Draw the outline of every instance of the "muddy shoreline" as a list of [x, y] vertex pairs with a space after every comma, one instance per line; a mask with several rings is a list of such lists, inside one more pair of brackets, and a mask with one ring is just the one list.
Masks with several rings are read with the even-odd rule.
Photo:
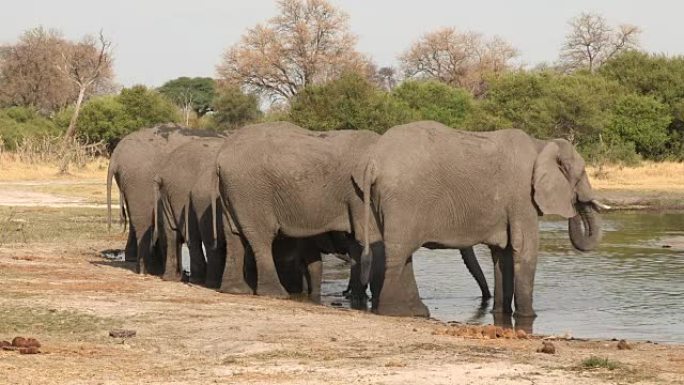
[[663, 211], [670, 210], [677, 211], [684, 210], [684, 192], [676, 190], [670, 191], [662, 191], [656, 190], [648, 191], [638, 191], [626, 189], [597, 189], [596, 194], [599, 199], [609, 205], [615, 210], [646, 210]]

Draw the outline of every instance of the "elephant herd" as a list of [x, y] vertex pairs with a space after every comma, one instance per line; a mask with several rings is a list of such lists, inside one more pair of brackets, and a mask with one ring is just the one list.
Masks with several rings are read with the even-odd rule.
[[[549, 213], [569, 218], [569, 237], [576, 250], [595, 249], [601, 237], [598, 211], [608, 208], [594, 198], [582, 158], [570, 143], [562, 139], [538, 140], [517, 129], [483, 132], [459, 131], [430, 120], [393, 127], [382, 135], [367, 131], [346, 130], [327, 132], [310, 131], [284, 121], [249, 125], [231, 132], [219, 133], [167, 125], [140, 130], [124, 137], [112, 152], [107, 179], [107, 195], [110, 223], [112, 178], [119, 185], [122, 218], [129, 226], [126, 261], [135, 261], [139, 273], [157, 274], [168, 280], [184, 279], [232, 294], [256, 294], [282, 298], [302, 293], [319, 302], [322, 271], [321, 253], [331, 253], [351, 259], [349, 290], [353, 307], [366, 308], [366, 288], [370, 285], [372, 310], [380, 314], [428, 317], [428, 310], [420, 298], [413, 271], [413, 254], [419, 247], [460, 249], [465, 264], [481, 288], [483, 300], [492, 296], [472, 248], [479, 243], [490, 247], [494, 268], [494, 313], [511, 314], [514, 306], [517, 317], [534, 317], [532, 297], [539, 242], [539, 216]], [[182, 273], [181, 244], [187, 244], [190, 260], [189, 273]]]

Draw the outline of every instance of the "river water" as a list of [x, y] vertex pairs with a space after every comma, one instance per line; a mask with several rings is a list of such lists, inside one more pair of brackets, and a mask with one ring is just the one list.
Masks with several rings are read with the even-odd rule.
[[[622, 338], [636, 340], [684, 343], [684, 213], [614, 212], [602, 215], [604, 235], [601, 246], [594, 252], [581, 253], [572, 248], [567, 233], [567, 221], [560, 218], [545, 218], [540, 227], [541, 246], [535, 282], [534, 306], [538, 316], [532, 325], [535, 333], [594, 338]], [[474, 323], [493, 323], [490, 303], [482, 307], [479, 288], [468, 272], [457, 250], [434, 250], [420, 249], [414, 257], [414, 267], [420, 293], [432, 316], [440, 320]], [[347, 265], [326, 257], [323, 282], [324, 303], [347, 306], [340, 293], [346, 287]], [[493, 293], [493, 276], [490, 252], [487, 247], [477, 246], [476, 253]]]

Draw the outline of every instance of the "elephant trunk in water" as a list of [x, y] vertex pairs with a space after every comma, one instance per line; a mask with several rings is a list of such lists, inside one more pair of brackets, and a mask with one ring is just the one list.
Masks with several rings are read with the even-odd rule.
[[600, 221], [600, 217], [597, 212], [597, 206], [603, 208], [607, 208], [607, 206], [603, 206], [598, 203], [591, 202], [587, 203], [579, 202], [574, 205], [577, 211], [577, 215], [569, 219], [568, 229], [571, 242], [574, 247], [581, 251], [590, 251], [595, 249], [598, 245], [602, 235]]

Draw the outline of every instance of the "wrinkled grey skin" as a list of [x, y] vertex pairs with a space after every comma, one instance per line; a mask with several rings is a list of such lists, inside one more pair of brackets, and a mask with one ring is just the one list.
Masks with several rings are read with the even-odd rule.
[[380, 136], [368, 131], [311, 132], [287, 122], [276, 122], [246, 126], [231, 136], [231, 140], [225, 142], [217, 157], [218, 192], [228, 213], [225, 229], [228, 250], [221, 291], [233, 293], [252, 293], [243, 275], [245, 246], [249, 245], [254, 253], [257, 270], [256, 294], [278, 297], [287, 297], [287, 291], [280, 283], [270, 247], [278, 235], [300, 238], [305, 238], [333, 231], [347, 233], [364, 232], [359, 228], [363, 205], [351, 180], [351, 174], [356, 162]]
[[111, 191], [112, 179], [115, 179], [121, 193], [121, 211], [124, 221], [128, 219], [129, 229], [129, 235], [126, 247], [126, 261], [136, 261], [136, 271], [140, 273], [160, 273], [161, 251], [152, 244], [153, 230], [154, 190], [154, 176], [164, 156], [178, 146], [193, 138], [216, 134], [200, 130], [193, 130], [172, 124], [168, 124], [139, 130], [128, 135], [121, 140], [112, 153], [109, 164], [107, 182], [107, 200], [109, 221], [111, 225]]
[[[597, 209], [602, 205], [596, 201], [585, 172], [584, 161], [569, 142], [561, 139], [546, 141], [537, 140], [518, 130], [503, 130], [492, 132], [468, 132], [455, 130], [435, 122], [424, 121], [393, 127], [378, 140], [365, 160], [355, 170], [354, 181], [361, 186], [367, 206], [364, 218], [379, 225], [385, 245], [385, 258], [378, 273], [381, 284], [380, 294], [373, 302], [373, 310], [380, 314], [414, 316], [426, 316], [430, 313], [420, 299], [414, 276], [411, 254], [421, 246], [432, 248], [463, 248], [482, 243], [490, 247], [495, 268], [494, 313], [511, 313], [513, 297], [517, 317], [535, 317], [532, 301], [539, 240], [538, 217], [544, 214], [556, 214], [570, 219], [569, 234], [573, 245], [580, 250], [591, 250], [597, 246], [601, 236]], [[364, 234], [365, 247], [379, 239], [372, 234]], [[364, 252], [364, 259], [372, 255]]]
[[155, 234], [160, 233], [161, 244], [165, 251], [163, 279], [168, 280], [181, 280], [181, 245], [185, 242], [188, 246], [190, 257], [190, 283], [205, 284], [209, 287], [219, 287], [225, 256], [225, 241], [222, 232], [218, 232], [218, 239], [214, 239], [212, 226], [215, 215], [221, 216], [221, 212], [212, 212], [212, 196], [216, 154], [223, 143], [224, 137], [197, 138], [179, 146], [167, 155], [155, 178], [156, 186], [155, 190], [161, 212], [157, 214], [162, 231], [155, 230]]

